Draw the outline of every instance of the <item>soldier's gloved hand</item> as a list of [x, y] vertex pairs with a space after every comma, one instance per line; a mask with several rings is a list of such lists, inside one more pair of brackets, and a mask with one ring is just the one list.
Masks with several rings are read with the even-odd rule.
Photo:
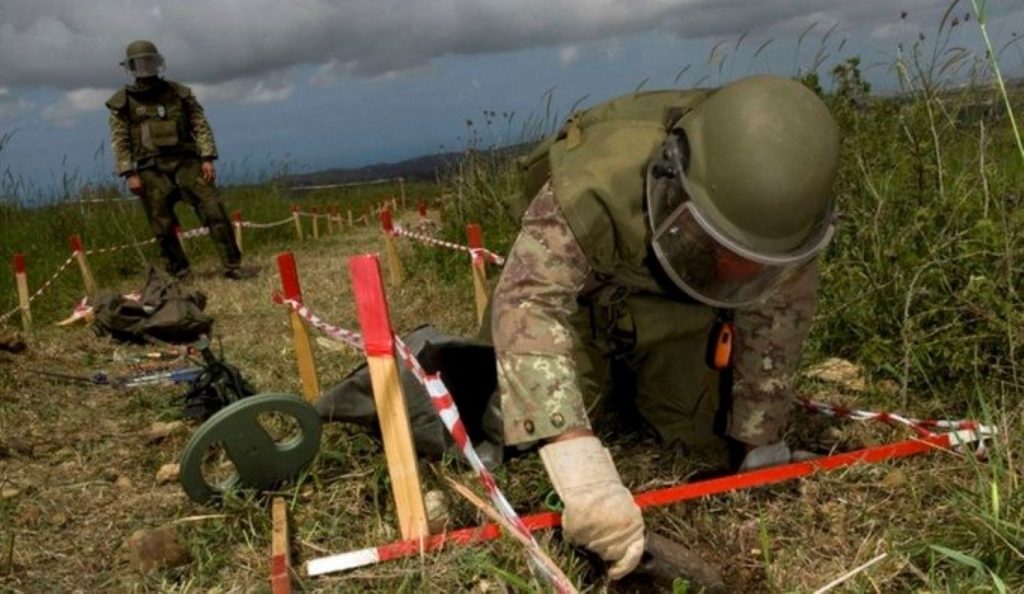
[[211, 184], [215, 182], [216, 178], [216, 170], [212, 160], [203, 160], [201, 164], [201, 174], [204, 181]]
[[141, 196], [143, 192], [143, 184], [141, 179], [138, 174], [132, 174], [126, 178], [127, 189], [134, 195]]
[[595, 436], [583, 436], [552, 443], [540, 448], [540, 456], [556, 491], [564, 503], [563, 530], [569, 541], [593, 551], [610, 564], [608, 572], [610, 579], [619, 579], [632, 571], [639, 563], [644, 550], [644, 523], [641, 511], [628, 489], [624, 486], [608, 451]]

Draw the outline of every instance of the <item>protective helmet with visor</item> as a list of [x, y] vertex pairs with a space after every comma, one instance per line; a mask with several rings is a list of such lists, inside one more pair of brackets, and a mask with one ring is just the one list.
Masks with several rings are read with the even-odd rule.
[[125, 59], [121, 64], [132, 77], [139, 78], [146, 78], [162, 75], [165, 64], [164, 59], [153, 43], [145, 40], [136, 40], [127, 46]]
[[[821, 141], [800, 157], [807, 163], [776, 163], [774, 172], [721, 171], [709, 174], [707, 160], [717, 158], [740, 170], [767, 159], [787, 160], [786, 150], [770, 137], [758, 138], [755, 126], [730, 112], [729, 123], [716, 132], [728, 133], [730, 126], [741, 142], [722, 152], [723, 145], [711, 145], [712, 155], [704, 154], [697, 169], [706, 179], [696, 181], [687, 175], [694, 158], [687, 127], [678, 124], [669, 131], [660, 155], [649, 163], [646, 176], [646, 214], [652, 238], [650, 245], [660, 267], [672, 282], [696, 300], [714, 307], [737, 308], [760, 300], [827, 247], [834, 234], [831, 186], [835, 173], [838, 148], [835, 128], [827, 109], [818, 131]], [[702, 126], [691, 127], [690, 132], [707, 133], [709, 114], [696, 114], [705, 120]], [[746, 182], [723, 178], [731, 175], [753, 177]], [[763, 100], [754, 110], [764, 111]], [[796, 130], [795, 141], [800, 142], [800, 130]], [[782, 139], [783, 145], [795, 139]]]

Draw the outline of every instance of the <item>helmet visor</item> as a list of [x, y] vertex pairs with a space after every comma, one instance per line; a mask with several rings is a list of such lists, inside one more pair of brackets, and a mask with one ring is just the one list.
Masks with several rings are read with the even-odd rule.
[[821, 225], [800, 248], [785, 254], [756, 253], [738, 244], [718, 229], [700, 213], [694, 202], [684, 199], [654, 230], [652, 242], [653, 250], [661, 266], [674, 283], [696, 299], [711, 306], [729, 308], [742, 306], [759, 300], [826, 247], [834, 233], [834, 226], [829, 223]]
[[124, 64], [126, 68], [133, 77], [140, 78], [152, 77], [161, 74], [164, 63], [162, 56], [159, 54], [142, 54], [127, 59]]

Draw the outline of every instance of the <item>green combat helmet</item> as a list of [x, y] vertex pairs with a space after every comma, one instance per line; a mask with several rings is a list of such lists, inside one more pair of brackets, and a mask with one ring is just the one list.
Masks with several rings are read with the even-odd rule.
[[772, 76], [752, 76], [724, 86], [678, 120], [671, 128], [660, 155], [648, 165], [646, 189], [647, 214], [652, 236], [652, 247], [659, 264], [674, 283], [700, 302], [717, 307], [732, 308], [755, 302], [825, 248], [834, 234], [832, 188], [838, 164], [838, 130], [830, 112], [818, 97], [799, 82]]
[[145, 78], [157, 76], [163, 73], [164, 61], [163, 57], [153, 43], [147, 40], [137, 40], [132, 42], [126, 47], [125, 60], [119, 64], [127, 69], [130, 75], [136, 78]]

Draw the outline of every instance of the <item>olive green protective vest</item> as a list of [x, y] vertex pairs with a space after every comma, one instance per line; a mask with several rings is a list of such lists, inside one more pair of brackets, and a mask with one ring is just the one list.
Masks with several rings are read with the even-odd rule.
[[118, 91], [106, 104], [109, 108], [123, 113], [129, 122], [132, 156], [138, 166], [144, 166], [146, 161], [161, 156], [198, 155], [190, 124], [190, 115], [185, 99], [191, 95], [191, 90], [186, 86], [174, 82], [161, 80], [148, 89], [139, 90], [129, 86]]
[[596, 273], [630, 289], [650, 286], [651, 273], [644, 261], [647, 255], [649, 232], [644, 216], [644, 189], [647, 164], [661, 148], [668, 127], [709, 95], [709, 90], [655, 91], [626, 95], [596, 106], [573, 116], [559, 133], [547, 139], [521, 162], [525, 175], [525, 191], [530, 200], [547, 179], [551, 180], [556, 198], [568, 223]]

